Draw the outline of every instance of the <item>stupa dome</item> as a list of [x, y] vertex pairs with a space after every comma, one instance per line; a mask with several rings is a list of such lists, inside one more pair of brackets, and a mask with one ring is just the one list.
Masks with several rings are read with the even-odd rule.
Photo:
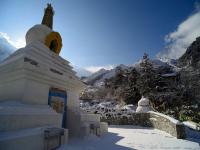
[[151, 110], [150, 103], [149, 104], [149, 99], [142, 96], [142, 97], [138, 102], [138, 108], [137, 106], [136, 112], [147, 112]]
[[38, 41], [43, 42], [41, 43], [45, 44], [46, 37], [53, 31], [48, 27], [45, 25], [39, 24], [37, 25], [36, 25], [29, 29], [26, 34], [26, 45], [27, 45], [33, 42]]
[[36, 25], [31, 28], [30, 28], [26, 34], [26, 45], [28, 45], [33, 42], [38, 41], [42, 43], [48, 47], [49, 49], [57, 54], [59, 54], [61, 50], [62, 46], [62, 39], [59, 33], [54, 31], [50, 28], [48, 26], [41, 24], [37, 24], [39, 25]]
[[142, 97], [138, 102], [138, 106], [149, 106], [149, 99], [142, 96]]

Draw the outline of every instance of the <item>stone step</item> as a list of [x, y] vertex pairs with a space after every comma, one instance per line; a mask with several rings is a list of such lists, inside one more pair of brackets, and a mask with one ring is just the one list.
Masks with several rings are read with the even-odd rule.
[[20, 150], [24, 149], [29, 150], [42, 150], [44, 147], [44, 129], [46, 128], [42, 127], [44, 128], [34, 128], [21, 130], [4, 132], [0, 132], [0, 149], [5, 150]]
[[[32, 128], [26, 129], [13, 131], [1, 132], [0, 133], [0, 149], [5, 150], [24, 150], [22, 149], [29, 150], [43, 150], [47, 147], [46, 146], [44, 135], [44, 130], [53, 126], [42, 126], [44, 127]], [[62, 137], [61, 142], [62, 144], [66, 143], [65, 140], [67, 141], [68, 133], [67, 129], [65, 129], [65, 136]]]
[[19, 105], [15, 105], [15, 106], [8, 104], [10, 105], [5, 105], [1, 104], [0, 107], [0, 132], [4, 132], [8, 131], [17, 130], [28, 128], [33, 128], [41, 126], [52, 126], [61, 127], [62, 121], [62, 115], [57, 113], [51, 108], [47, 106], [45, 107], [41, 106], [37, 106]]

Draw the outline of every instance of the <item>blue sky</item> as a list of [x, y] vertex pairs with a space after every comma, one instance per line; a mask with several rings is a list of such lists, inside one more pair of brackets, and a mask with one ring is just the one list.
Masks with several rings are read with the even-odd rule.
[[[54, 20], [54, 30], [60, 32], [63, 40], [63, 47], [61, 52], [61, 56], [70, 61], [73, 65], [93, 71], [102, 67], [109, 68], [118, 64], [133, 64], [141, 58], [146, 51], [153, 59], [158, 53], [163, 56], [166, 54], [166, 51], [170, 51], [169, 47], [174, 44], [174, 41], [188, 35], [182, 35], [185, 31], [184, 24], [189, 19], [189, 28], [191, 24], [194, 26], [194, 21], [199, 27], [195, 26], [200, 34], [199, 28], [200, 24], [196, 20], [200, 19], [198, 14], [194, 20], [190, 21], [191, 17], [199, 13], [198, 4], [198, 0], [50, 0], [1, 0], [0, 19], [0, 32], [6, 34], [16, 47], [20, 47], [24, 42], [25, 35], [28, 29], [34, 25], [41, 23], [42, 17], [44, 12], [44, 8], [48, 2], [52, 3], [55, 11]], [[197, 36], [193, 34], [191, 39], [187, 41], [189, 43]], [[163, 48], [165, 52], [159, 53]], [[178, 34], [179, 29], [181, 33]]]

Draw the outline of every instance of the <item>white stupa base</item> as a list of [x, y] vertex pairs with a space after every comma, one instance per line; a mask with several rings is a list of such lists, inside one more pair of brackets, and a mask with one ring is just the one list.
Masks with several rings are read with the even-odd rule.
[[[52, 108], [47, 105], [29, 105], [21, 103], [17, 101], [3, 101], [5, 102], [0, 102], [0, 149], [5, 150], [16, 150], [20, 149], [33, 150], [43, 150], [45, 145], [44, 130], [50, 127], [52, 127], [61, 128], [62, 120], [62, 114], [59, 114], [55, 112]], [[64, 137], [63, 143], [66, 143], [68, 135], [67, 129], [66, 128], [64, 134], [63, 139]]]
[[136, 112], [146, 112], [151, 111], [151, 108], [148, 106], [138, 106], [136, 110]]
[[[76, 73], [67, 61], [51, 50], [50, 46], [46, 46], [47, 37], [53, 32], [53, 30], [44, 25], [39, 24], [32, 27], [26, 34], [26, 46], [17, 50], [2, 62], [0, 64], [0, 139], [0, 149], [5, 150], [16, 150], [20, 149], [29, 150], [42, 150], [47, 149], [44, 147], [45, 141], [44, 132], [46, 126], [57, 127], [53, 129], [51, 128], [48, 133], [53, 132], [60, 135], [63, 134], [63, 130], [56, 129], [63, 126], [69, 128], [64, 130], [65, 136], [63, 137], [68, 137], [68, 129], [71, 135], [80, 133], [81, 120], [79, 108], [79, 94], [85, 85], [76, 75]], [[63, 116], [67, 113], [67, 118], [63, 118]], [[50, 40], [50, 45], [52, 44], [53, 40]], [[61, 101], [58, 98], [63, 97]], [[53, 96], [50, 94], [54, 93]], [[53, 107], [52, 109], [49, 105]], [[56, 113], [61, 112], [63, 113]]]
[[[67, 124], [69, 128], [69, 133], [75, 133], [78, 127], [74, 128], [74, 126], [79, 126], [80, 118], [79, 106], [79, 94], [81, 89], [85, 86], [79, 79], [76, 74], [72, 69], [68, 61], [51, 51], [40, 41], [33, 41], [24, 48], [22, 48], [16, 51], [0, 64], [0, 103], [12, 101], [14, 100], [18, 102], [23, 104], [23, 106], [15, 106], [15, 104], [8, 106], [2, 106], [0, 113], [1, 117], [0, 122], [0, 131], [6, 131], [10, 129], [20, 129], [36, 127], [46, 125], [54, 125], [60, 127], [62, 126], [62, 116], [51, 109], [48, 104], [49, 92], [50, 88], [56, 88], [67, 92]], [[72, 116], [68, 114], [71, 114], [70, 111], [77, 111], [79, 115], [75, 115], [76, 119]], [[11, 114], [12, 110], [17, 110], [15, 111]], [[16, 118], [16, 121], [13, 120]]]
[[7, 102], [0, 102], [0, 132], [5, 132], [9, 131], [18, 130], [29, 128], [33, 128], [38, 127], [50, 125], [48, 126], [54, 126], [60, 128], [61, 128], [62, 122], [62, 114], [59, 114], [55, 112], [52, 108], [47, 105], [28, 105], [17, 102], [9, 101], [5, 101]]
[[104, 122], [101, 122], [100, 119], [100, 115], [96, 114], [92, 114], [84, 112], [82, 112], [81, 117], [81, 122], [82, 126], [81, 127], [82, 131], [81, 129], [81, 135], [85, 136], [89, 136], [91, 133], [90, 129], [90, 125], [93, 124], [97, 127], [96, 129], [97, 133], [96, 131], [97, 136], [100, 136], [108, 132], [108, 123]]
[[28, 150], [36, 150], [34, 149], [42, 150], [44, 146], [44, 131], [45, 127], [40, 127], [36, 128], [31, 128], [20, 130], [14, 131], [4, 132], [0, 134], [0, 149], [11, 150], [25, 149]]
[[[47, 127], [48, 128], [53, 126], [42, 126], [44, 127], [30, 128], [13, 131], [4, 132], [0, 132], [0, 149], [5, 150], [24, 150], [22, 149], [29, 150], [44, 150], [46, 142], [44, 136], [44, 131]], [[66, 144], [68, 140], [68, 131], [69, 130], [65, 129], [64, 136], [61, 137], [61, 144]], [[56, 145], [57, 145], [58, 141], [51, 141]]]
[[[45, 45], [38, 41], [28, 45], [24, 48], [20, 49], [15, 52], [4, 61], [0, 65], [0, 72], [1, 70], [0, 79], [0, 101], [11, 100], [17, 100], [29, 104], [35, 104], [48, 105], [48, 97], [50, 87], [58, 88], [64, 90], [68, 93], [72, 91], [78, 95], [80, 91], [84, 86], [82, 82], [76, 77], [75, 73], [67, 60], [65, 60], [53, 52], [50, 51]], [[74, 101], [78, 102], [78, 98], [77, 100], [68, 99], [68, 102]]]

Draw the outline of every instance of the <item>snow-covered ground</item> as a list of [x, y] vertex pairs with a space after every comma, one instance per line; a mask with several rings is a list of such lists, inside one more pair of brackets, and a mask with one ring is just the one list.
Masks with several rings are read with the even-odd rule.
[[130, 115], [136, 111], [136, 106], [132, 105], [133, 104], [125, 105], [120, 105], [114, 101], [105, 101], [93, 100], [91, 103], [87, 102], [81, 102], [80, 105], [81, 110], [85, 111], [85, 112], [98, 114], [102, 117], [107, 118], [108, 116], [112, 116], [114, 117], [118, 116], [118, 117], [122, 115], [125, 116]]
[[101, 137], [91, 136], [84, 139], [83, 140], [79, 139], [74, 139], [69, 141], [68, 145], [63, 146], [58, 150], [136, 150], [134, 149], [141, 150], [160, 150], [164, 149], [177, 150], [200, 150], [200, 143], [194, 142], [190, 140], [184, 140], [175, 138], [164, 132], [156, 129], [140, 127], [138, 126], [131, 126], [121, 125], [119, 126], [109, 126], [109, 132], [105, 135]]

